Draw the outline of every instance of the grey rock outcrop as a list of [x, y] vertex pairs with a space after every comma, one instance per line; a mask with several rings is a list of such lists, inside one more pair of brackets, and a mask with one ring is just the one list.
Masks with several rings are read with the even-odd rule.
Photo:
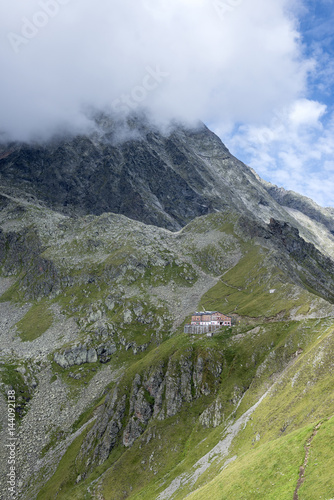
[[107, 345], [104, 344], [99, 346], [96, 350], [96, 352], [100, 362], [103, 363], [110, 361], [111, 357], [117, 350], [116, 346], [115, 344]]
[[295, 282], [302, 286], [306, 282], [321, 296], [327, 300], [334, 302], [334, 295], [333, 291], [334, 285], [334, 261], [320, 252], [313, 244], [304, 240], [300, 235], [298, 229], [289, 223], [271, 218], [268, 224], [263, 224], [254, 219], [252, 224], [247, 217], [240, 217], [238, 224], [243, 233], [252, 238], [259, 238], [262, 245], [279, 250], [279, 266], [288, 270], [289, 277]]
[[20, 231], [11, 231], [5, 232], [0, 227], [0, 266], [4, 275], [9, 276], [22, 273], [21, 286], [27, 296], [33, 299], [53, 295], [59, 290], [61, 279], [57, 270], [53, 262], [42, 257], [43, 247], [37, 233], [34, 229], [25, 228]]
[[141, 385], [141, 379], [138, 373], [135, 377], [132, 388], [130, 399], [130, 405], [129, 414], [130, 418], [123, 434], [123, 442], [124, 446], [128, 447], [132, 446], [134, 442], [144, 431], [151, 417], [153, 412], [152, 408], [153, 404], [149, 402], [145, 396], [146, 389]]
[[117, 349], [114, 344], [108, 345], [102, 344], [97, 349], [79, 345], [72, 348], [68, 348], [62, 353], [54, 353], [54, 361], [63, 368], [69, 368], [76, 365], [81, 365], [87, 363], [96, 363], [98, 360], [102, 363], [107, 363], [110, 359], [111, 355], [115, 353]]
[[[100, 414], [96, 424], [89, 432], [82, 446], [79, 456], [79, 460], [84, 458], [87, 469], [94, 463], [101, 464], [106, 460], [117, 441], [119, 433], [123, 426], [123, 420], [126, 409], [126, 396], [124, 395], [118, 400], [118, 387], [116, 387], [112, 394], [106, 397], [105, 405], [100, 408]], [[86, 457], [91, 455], [92, 449], [93, 451], [92, 457], [86, 460]], [[98, 443], [96, 447], [96, 439], [98, 439]]]
[[[126, 448], [130, 448], [134, 443], [146, 430], [153, 419], [161, 421], [177, 415], [181, 411], [184, 404], [190, 404], [195, 400], [202, 397], [212, 397], [217, 392], [220, 382], [220, 376], [222, 372], [223, 358], [221, 353], [214, 352], [209, 349], [201, 356], [194, 357], [191, 348], [188, 354], [184, 354], [178, 359], [169, 358], [167, 365], [162, 362], [142, 374], [137, 373], [132, 381], [131, 390], [121, 396], [119, 387], [107, 396], [105, 404], [100, 408], [96, 423], [92, 428], [82, 446], [81, 451], [82, 460], [87, 462], [88, 456], [88, 470], [95, 464], [102, 464], [117, 442], [121, 442]], [[201, 415], [200, 421], [204, 427], [217, 426], [223, 419], [223, 408], [217, 400]], [[129, 411], [124, 411], [127, 406]], [[126, 381], [126, 390], [128, 386]]]
[[216, 427], [220, 425], [224, 420], [223, 407], [220, 401], [218, 399], [208, 407], [204, 411], [199, 418], [199, 420], [203, 427], [209, 428], [210, 427]]

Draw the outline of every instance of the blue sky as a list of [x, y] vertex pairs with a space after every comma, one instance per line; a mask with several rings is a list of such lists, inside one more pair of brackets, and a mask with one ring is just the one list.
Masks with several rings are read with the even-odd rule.
[[272, 115], [259, 122], [234, 123], [229, 130], [222, 130], [216, 125], [218, 133], [237, 157], [256, 170], [261, 177], [279, 186], [296, 191], [309, 197], [322, 206], [334, 206], [334, 4], [333, 0], [314, 1], [302, 2], [294, 6], [293, 16], [296, 29], [299, 34], [300, 60], [312, 62], [305, 80], [305, 84], [295, 96], [280, 107], [272, 107]]
[[334, 206], [334, 43], [333, 38], [334, 14], [334, 0], [98, 0], [16, 0], [0, 3], [0, 140], [32, 140], [49, 137], [61, 129], [77, 132], [85, 131], [93, 125], [87, 116], [87, 109], [95, 108], [121, 112], [133, 111], [145, 108], [156, 123], [165, 127], [172, 118], [191, 124], [200, 119], [218, 134], [233, 154], [253, 168], [266, 180], [310, 197], [323, 206]]

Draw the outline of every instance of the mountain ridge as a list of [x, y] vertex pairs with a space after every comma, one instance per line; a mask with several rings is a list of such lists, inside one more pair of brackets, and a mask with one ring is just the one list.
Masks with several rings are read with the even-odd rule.
[[[0, 163], [0, 188], [4, 194], [20, 197], [30, 195], [34, 202], [38, 201], [48, 207], [70, 215], [100, 214], [104, 212], [120, 213], [136, 220], [177, 231], [197, 216], [232, 208], [243, 213], [252, 214], [268, 223], [271, 217], [289, 222], [297, 227], [306, 240], [328, 251], [334, 241], [334, 221], [330, 210], [321, 208], [304, 197], [283, 190], [264, 181], [251, 169], [231, 155], [218, 137], [201, 124], [194, 129], [184, 128], [179, 125], [163, 132], [147, 122], [137, 119], [121, 124], [105, 115], [96, 118], [96, 130], [87, 136], [77, 136], [65, 139], [59, 138], [45, 144], [22, 144], [2, 145]], [[321, 224], [320, 230], [323, 234], [323, 241], [319, 242], [321, 238], [311, 223]], [[119, 140], [118, 126], [125, 131]], [[307, 224], [304, 217], [309, 218], [312, 222]]]

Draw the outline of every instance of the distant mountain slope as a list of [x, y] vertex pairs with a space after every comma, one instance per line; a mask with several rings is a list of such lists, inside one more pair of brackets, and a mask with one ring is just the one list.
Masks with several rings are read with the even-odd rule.
[[[217, 211], [228, 212], [232, 210], [241, 214], [250, 215], [268, 223], [271, 218], [288, 222], [296, 226], [306, 240], [311, 242], [328, 254], [334, 256], [334, 217], [330, 210], [323, 209], [304, 197], [277, 188], [262, 180], [248, 167], [231, 155], [220, 139], [201, 123], [195, 130], [176, 125], [167, 132], [162, 132], [152, 125], [145, 119], [133, 118], [121, 123], [101, 114], [93, 124], [93, 131], [88, 135], [53, 139], [48, 143], [21, 144], [15, 143], [0, 146], [0, 191], [17, 198], [34, 199], [48, 207], [69, 215], [101, 214], [105, 212], [118, 213], [139, 221], [177, 231], [196, 217]], [[305, 217], [311, 218], [312, 224], [305, 224]]]

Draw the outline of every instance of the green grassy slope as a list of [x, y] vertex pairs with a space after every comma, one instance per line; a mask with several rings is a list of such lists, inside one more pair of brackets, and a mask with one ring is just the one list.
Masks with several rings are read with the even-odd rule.
[[285, 500], [292, 499], [298, 479], [298, 464], [302, 464], [305, 454], [304, 445], [313, 428], [309, 426], [279, 439], [273, 440], [258, 448], [242, 455], [227, 467], [210, 483], [189, 496], [189, 500], [202, 500], [206, 498], [224, 500], [236, 499], [245, 500], [255, 499], [278, 500]]
[[[201, 500], [206, 498], [224, 500], [228, 500], [232, 498], [251, 499], [287, 500], [292, 499], [297, 487], [299, 476], [299, 466], [305, 465], [306, 448], [312, 437], [314, 426], [309, 425], [287, 435], [264, 444], [242, 455], [220, 473], [212, 481], [189, 496], [189, 500]], [[311, 443], [310, 455], [305, 468], [303, 485], [297, 490], [299, 500], [311, 500], [323, 498], [327, 499], [332, 498], [334, 490], [334, 483], [332, 471], [333, 459], [334, 419], [332, 418], [322, 425]]]
[[[332, 354], [331, 336], [334, 326], [334, 321], [328, 320], [308, 320], [293, 322], [265, 323], [235, 336], [223, 332], [212, 339], [196, 339], [191, 345], [194, 350], [203, 354], [207, 350], [222, 351], [224, 366], [218, 390], [215, 394], [184, 406], [181, 414], [163, 421], [152, 421], [142, 437], [127, 451], [120, 445], [114, 450], [106, 463], [79, 485], [65, 488], [61, 480], [63, 495], [58, 498], [85, 498], [88, 486], [97, 478], [105, 499], [131, 498], [136, 499], [156, 498], [172, 480], [192, 470], [193, 465], [223, 437], [228, 418], [234, 421], [259, 399], [269, 385], [273, 385], [270, 393], [254, 412], [250, 420], [233, 441], [229, 454], [224, 460], [217, 460], [193, 486], [187, 484], [179, 488], [173, 498], [182, 499], [193, 489], [198, 487], [217, 475], [217, 479], [194, 498], [290, 498], [298, 481], [299, 467], [305, 457], [304, 446], [316, 423], [334, 413], [331, 364]], [[182, 335], [166, 342], [132, 366], [128, 373], [128, 381], [137, 372], [141, 373], [156, 363], [172, 355], [180, 358], [189, 348], [189, 339]], [[222, 423], [215, 428], [207, 428], [199, 423], [199, 416], [218, 399], [225, 415]], [[40, 498], [48, 498], [48, 492], [58, 491], [53, 479], [41, 493]], [[66, 471], [74, 468], [73, 456], [70, 451], [63, 465]], [[226, 459], [239, 457], [220, 474], [218, 474]], [[315, 364], [324, 345], [327, 353], [316, 366]], [[324, 486], [322, 492], [330, 494], [331, 489]], [[72, 478], [81, 471], [79, 466]], [[236, 405], [245, 394], [237, 410]], [[58, 477], [64, 479], [59, 468]], [[245, 490], [245, 482], [250, 488]]]

